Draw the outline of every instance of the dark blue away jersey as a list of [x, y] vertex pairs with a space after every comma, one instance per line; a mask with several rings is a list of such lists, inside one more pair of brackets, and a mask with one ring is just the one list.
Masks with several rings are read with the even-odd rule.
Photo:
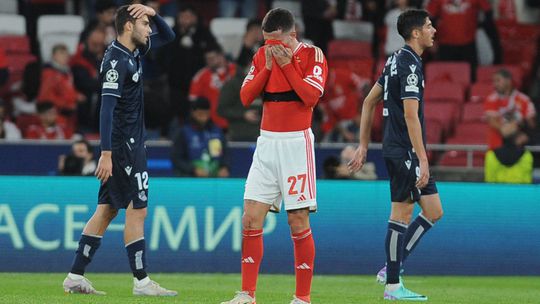
[[388, 58], [381, 76], [377, 82], [383, 89], [384, 93], [383, 97], [384, 103], [383, 114], [384, 120], [383, 157], [400, 158], [410, 153], [416, 158], [409, 136], [404, 114], [404, 103], [405, 99], [413, 99], [418, 100], [419, 104], [418, 114], [422, 129], [422, 135], [425, 140], [423, 90], [424, 92], [424, 80], [422, 62], [420, 57], [407, 44]]

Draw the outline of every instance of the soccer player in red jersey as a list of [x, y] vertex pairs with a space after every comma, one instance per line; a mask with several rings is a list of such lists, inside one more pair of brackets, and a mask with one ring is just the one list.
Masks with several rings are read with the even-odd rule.
[[262, 95], [264, 103], [261, 129], [251, 167], [247, 178], [244, 199], [242, 261], [242, 289], [232, 300], [222, 303], [227, 304], [255, 303], [255, 292], [259, 268], [263, 255], [263, 224], [268, 211], [279, 212], [283, 201], [288, 217], [294, 247], [296, 282], [296, 293], [291, 303], [300, 304], [310, 303], [310, 295], [315, 253], [315, 247], [309, 223], [309, 213], [316, 210], [316, 195], [314, 150], [313, 145], [314, 139], [311, 127], [313, 109], [323, 94], [328, 71], [326, 60], [320, 48], [297, 42], [293, 16], [290, 11], [280, 8], [274, 8], [267, 13], [262, 24], [265, 45], [258, 50], [254, 57], [250, 71], [246, 77], [240, 92], [242, 103], [248, 107], [258, 95]]

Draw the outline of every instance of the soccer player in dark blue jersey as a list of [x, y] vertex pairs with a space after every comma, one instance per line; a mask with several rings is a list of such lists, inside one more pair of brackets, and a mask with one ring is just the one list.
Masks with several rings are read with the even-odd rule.
[[[63, 283], [64, 290], [69, 293], [100, 294], [84, 276], [85, 268], [91, 261], [101, 242], [102, 237], [111, 221], [115, 218], [119, 209], [126, 209], [124, 240], [127, 254], [134, 278], [133, 294], [152, 296], [175, 296], [177, 292], [163, 288], [149, 278], [146, 272], [146, 252], [144, 234], [144, 222], [147, 212], [148, 190], [148, 176], [146, 160], [143, 92], [141, 58], [149, 49], [161, 46], [173, 40], [174, 33], [161, 17], [150, 7], [138, 4], [118, 8], [115, 23], [118, 36], [117, 40], [113, 41], [106, 51], [100, 69], [102, 88], [102, 103], [100, 117], [101, 154], [95, 174], [101, 182], [96, 211], [86, 225], [81, 236], [71, 270]], [[153, 21], [155, 29], [150, 28]]]
[[[388, 58], [383, 73], [366, 98], [363, 105], [360, 132], [360, 143], [349, 166], [351, 173], [359, 170], [365, 162], [375, 107], [378, 102], [383, 100], [384, 131], [383, 154], [389, 175], [392, 205], [385, 245], [386, 253], [386, 265], [378, 274], [378, 281], [386, 284], [384, 298], [391, 300], [411, 300], [424, 301], [428, 298], [406, 289], [400, 279], [401, 265], [418, 243], [422, 237], [442, 216], [442, 204], [434, 181], [430, 174], [425, 145], [424, 105], [423, 97], [424, 81], [421, 54], [433, 44], [435, 30], [426, 11], [422, 10], [410, 10], [401, 14], [398, 19], [398, 32], [405, 40], [405, 46]], [[411, 220], [415, 202], [419, 203], [422, 211], [411, 224]]]

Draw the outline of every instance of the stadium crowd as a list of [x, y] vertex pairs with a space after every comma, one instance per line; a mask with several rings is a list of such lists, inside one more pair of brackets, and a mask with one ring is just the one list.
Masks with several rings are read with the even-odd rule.
[[[227, 141], [255, 141], [258, 135], [262, 103], [259, 99], [248, 108], [242, 108], [239, 91], [253, 54], [263, 43], [260, 19], [269, 8], [280, 6], [290, 9], [297, 17], [297, 32], [302, 41], [320, 46], [328, 57], [330, 70], [324, 97], [314, 110], [313, 130], [318, 142], [357, 142], [361, 106], [367, 90], [379, 76], [387, 56], [401, 47], [404, 42], [395, 29], [398, 14], [410, 7], [424, 7], [429, 11], [437, 29], [437, 47], [423, 57], [427, 83], [425, 91], [427, 134], [427, 143], [470, 144], [487, 144], [492, 152], [485, 163], [515, 164], [524, 156], [523, 145], [540, 144], [536, 109], [540, 104], [540, 57], [538, 52], [540, 40], [540, 6], [537, 1], [491, 0], [305, 0], [301, 1], [161, 0], [132, 1], [112, 0], [77, 1], [51, 0], [16, 1], [18, 10], [10, 13], [23, 17], [26, 29], [22, 34], [2, 26], [0, 36], [0, 137], [7, 140], [26, 139], [98, 139], [98, 121], [100, 105], [99, 68], [106, 46], [115, 39], [114, 12], [119, 5], [138, 2], [151, 6], [165, 16], [176, 34], [176, 39], [163, 49], [144, 57], [145, 116], [149, 139], [168, 139], [173, 141], [174, 166], [178, 174], [197, 176], [227, 176], [224, 160]], [[47, 24], [40, 18], [51, 14], [75, 15], [83, 23], [75, 38], [65, 34], [68, 23], [54, 36], [46, 36]], [[439, 154], [432, 153], [430, 157], [442, 165], [460, 166], [467, 156], [457, 150]], [[375, 120], [372, 136], [374, 141], [381, 142], [382, 114]], [[203, 173], [192, 165], [204, 159], [204, 166], [212, 166]], [[474, 156], [474, 164], [484, 163], [484, 153]], [[3, 13], [0, 23], [10, 22]], [[1, 1], [0, 11], [9, 1]], [[189, 146], [199, 141], [202, 146]], [[382, 113], [382, 104], [376, 111]]]

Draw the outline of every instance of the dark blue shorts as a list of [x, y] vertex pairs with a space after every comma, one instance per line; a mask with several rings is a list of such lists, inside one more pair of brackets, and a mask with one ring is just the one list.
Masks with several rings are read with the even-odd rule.
[[410, 199], [414, 202], [420, 201], [420, 196], [425, 195], [437, 194], [438, 192], [435, 182], [431, 174], [427, 185], [422, 190], [415, 187], [416, 180], [419, 173], [419, 161], [415, 158], [411, 158], [408, 154], [402, 158], [390, 158], [386, 157], [384, 158], [389, 176], [390, 182], [391, 198], [392, 202], [404, 202]]
[[123, 148], [112, 151], [112, 176], [108, 179], [106, 183], [100, 186], [98, 197], [98, 204], [109, 204], [115, 209], [125, 209], [132, 202], [135, 209], [147, 208], [148, 198], [148, 179], [146, 147], [141, 146], [132, 150], [126, 146]]

